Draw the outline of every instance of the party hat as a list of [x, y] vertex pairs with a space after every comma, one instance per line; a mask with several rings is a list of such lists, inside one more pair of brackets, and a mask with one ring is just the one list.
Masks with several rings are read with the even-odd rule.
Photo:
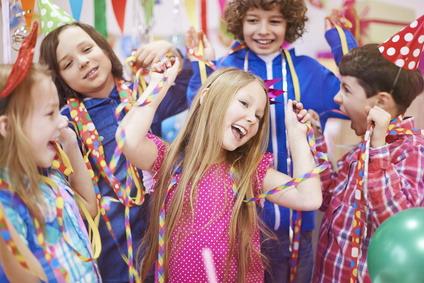
[[423, 49], [424, 39], [424, 15], [421, 15], [420, 17], [407, 26], [380, 45], [379, 48], [380, 53], [388, 60], [392, 62], [397, 66], [407, 70], [416, 70], [418, 67]]
[[44, 35], [48, 34], [50, 32], [63, 24], [70, 23], [75, 21], [71, 16], [62, 9], [48, 0], [38, 0], [38, 9], [40, 17], [41, 25], [41, 30]]

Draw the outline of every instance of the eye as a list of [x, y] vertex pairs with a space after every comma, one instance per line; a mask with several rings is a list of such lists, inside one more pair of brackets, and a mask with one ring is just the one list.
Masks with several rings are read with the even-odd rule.
[[73, 61], [71, 61], [67, 62], [63, 67], [63, 70], [65, 70], [69, 68], [70, 66], [71, 68], [72, 62]]
[[92, 48], [92, 46], [90, 46], [85, 48], [84, 47], [83, 52], [88, 53]]
[[348, 89], [346, 86], [343, 86], [342, 89], [343, 89], [343, 93], [347, 94], [350, 93], [349, 87]]
[[282, 20], [271, 20], [270, 23], [274, 25], [280, 25], [282, 22]]
[[257, 22], [259, 21], [255, 18], [247, 18], [246, 21], [247, 23], [251, 23], [252, 24]]
[[243, 100], [239, 100], [239, 101], [243, 106], [247, 108], [249, 106], [247, 102]]
[[262, 116], [258, 115], [255, 115], [255, 116], [259, 122], [260, 121], [262, 120]]

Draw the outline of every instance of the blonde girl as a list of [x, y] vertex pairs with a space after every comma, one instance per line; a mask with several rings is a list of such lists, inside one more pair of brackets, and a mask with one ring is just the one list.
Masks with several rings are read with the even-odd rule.
[[[262, 81], [256, 76], [235, 68], [222, 69], [212, 74], [201, 88], [192, 105], [187, 122], [174, 142], [170, 146], [148, 133], [149, 125], [157, 107], [175, 77], [176, 63], [166, 70], [163, 78], [157, 73], [158, 81], [166, 80], [160, 92], [149, 105], [132, 108], [119, 127], [127, 133], [124, 149], [127, 158], [143, 169], [152, 171], [157, 181], [154, 193], [150, 224], [144, 243], [145, 255], [141, 263], [142, 275], [146, 276], [156, 264], [156, 280], [171, 282], [206, 282], [207, 278], [201, 255], [204, 248], [209, 248], [212, 252], [218, 282], [263, 282], [264, 270], [260, 250], [260, 223], [256, 209], [256, 198], [276, 187], [289, 181], [291, 177], [272, 169], [272, 156], [266, 152], [269, 123], [269, 104], [267, 94]], [[297, 120], [305, 121], [307, 115], [305, 111], [293, 111], [299, 105], [289, 101], [286, 121], [294, 162], [294, 175], [299, 176], [313, 169], [315, 164], [306, 139], [306, 126]], [[296, 209], [309, 210], [317, 209], [322, 201], [319, 178], [314, 177], [302, 183], [298, 187], [266, 196], [270, 201]], [[158, 235], [164, 236], [164, 245], [158, 243]], [[165, 225], [161, 226], [160, 217], [165, 214]]]
[[[91, 260], [92, 254], [89, 240], [74, 197], [77, 193], [87, 208], [90, 215], [94, 217], [97, 213], [97, 204], [92, 184], [78, 147], [76, 137], [67, 126], [67, 121], [59, 112], [59, 100], [56, 88], [46, 68], [36, 65], [28, 64], [19, 70], [22, 65], [13, 70], [11, 65], [0, 65], [0, 209], [4, 225], [0, 238], [0, 282], [37, 282], [41, 279], [50, 282], [100, 282], [95, 261]], [[51, 168], [58, 151], [58, 141], [66, 152], [73, 170], [68, 180], [60, 171]], [[24, 59], [27, 63], [33, 61], [31, 56]], [[26, 267], [24, 265], [19, 255], [23, 255]], [[11, 249], [15, 243], [19, 250]]]

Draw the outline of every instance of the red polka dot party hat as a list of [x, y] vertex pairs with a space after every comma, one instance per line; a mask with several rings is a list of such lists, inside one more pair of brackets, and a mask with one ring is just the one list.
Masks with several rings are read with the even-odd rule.
[[415, 70], [418, 68], [424, 43], [424, 15], [422, 15], [414, 21], [380, 45], [379, 50], [386, 59], [392, 62], [397, 66], [407, 70]]

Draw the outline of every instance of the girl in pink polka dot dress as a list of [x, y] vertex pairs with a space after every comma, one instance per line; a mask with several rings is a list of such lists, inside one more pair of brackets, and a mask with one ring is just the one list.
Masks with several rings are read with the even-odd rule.
[[[123, 120], [120, 127], [126, 134], [124, 153], [130, 161], [142, 169], [149, 170], [154, 174], [156, 182], [149, 228], [143, 243], [144, 257], [141, 263], [141, 273], [143, 279], [156, 268], [155, 280], [161, 282], [208, 282], [202, 251], [207, 248], [212, 252], [215, 274], [218, 282], [264, 282], [264, 265], [260, 249], [260, 232], [262, 226], [258, 217], [255, 203], [248, 200], [289, 181], [291, 177], [272, 169], [272, 156], [266, 153], [269, 124], [269, 104], [267, 94], [262, 81], [252, 74], [233, 68], [221, 69], [212, 74], [206, 81], [192, 104], [186, 124], [170, 146], [148, 132], [155, 110], [175, 78], [178, 61], [172, 67], [166, 66], [164, 74], [154, 74], [153, 81], [167, 78], [160, 92], [149, 104], [142, 107], [134, 107]], [[294, 163], [294, 175], [299, 176], [312, 170], [316, 166], [306, 138], [306, 126], [304, 122], [309, 118], [307, 113], [299, 103], [289, 101], [286, 119], [289, 143]], [[270, 201], [298, 210], [314, 210], [319, 208], [322, 198], [319, 178], [310, 178], [299, 185], [267, 196]], [[151, 82], [149, 88], [154, 89], [155, 82]], [[164, 240], [159, 244], [159, 234]], [[160, 219], [165, 219], [162, 227]]]

